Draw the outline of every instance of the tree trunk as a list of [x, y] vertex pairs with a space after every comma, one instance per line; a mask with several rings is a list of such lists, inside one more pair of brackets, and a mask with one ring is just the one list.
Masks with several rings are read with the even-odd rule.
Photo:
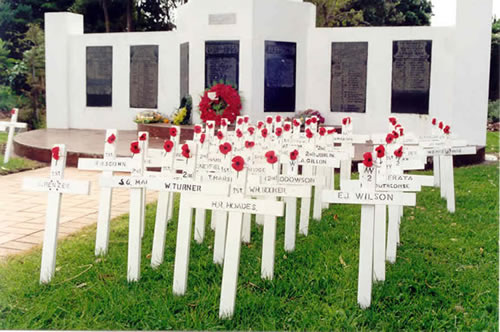
[[108, 0], [101, 0], [101, 4], [103, 9], [104, 18], [105, 22], [105, 28], [107, 33], [111, 32], [110, 31], [110, 25], [108, 9]]
[[129, 32], [133, 31], [133, 17], [132, 12], [134, 4], [133, 5], [133, 0], [127, 0], [126, 10], [127, 26], [127, 31]]

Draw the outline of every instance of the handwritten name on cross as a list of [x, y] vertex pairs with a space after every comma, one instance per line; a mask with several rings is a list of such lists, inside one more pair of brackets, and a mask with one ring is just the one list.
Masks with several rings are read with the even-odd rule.
[[40, 283], [49, 283], [54, 275], [55, 270], [57, 241], [62, 194], [75, 194], [88, 195], [90, 192], [90, 182], [86, 181], [64, 180], [64, 172], [66, 161], [66, 150], [65, 145], [60, 145], [55, 145], [52, 149], [52, 154], [50, 174], [49, 178], [45, 179], [41, 178], [23, 178], [23, 190], [27, 190], [43, 192], [48, 192], [48, 197], [46, 213], [46, 219], [43, 244], [40, 277]]

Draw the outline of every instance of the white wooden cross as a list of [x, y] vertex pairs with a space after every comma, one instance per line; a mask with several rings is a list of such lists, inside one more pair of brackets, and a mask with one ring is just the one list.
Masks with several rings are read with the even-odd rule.
[[130, 149], [133, 154], [133, 165], [130, 176], [102, 176], [99, 184], [103, 187], [111, 187], [130, 188], [129, 219], [128, 259], [127, 274], [127, 279], [129, 282], [138, 281], [140, 278], [140, 271], [142, 244], [142, 235], [144, 231], [145, 215], [145, 188], [149, 180], [145, 176], [145, 158], [147, 151], [148, 132], [139, 132], [137, 141], [131, 143]]
[[47, 283], [51, 281], [55, 271], [57, 241], [59, 222], [62, 194], [79, 194], [88, 195], [90, 192], [90, 181], [84, 181], [64, 180], [64, 172], [66, 161], [66, 150], [65, 145], [55, 145], [51, 151], [52, 155], [50, 175], [48, 179], [38, 178], [24, 178], [23, 183], [23, 190], [48, 192], [48, 199], [46, 213], [46, 219], [43, 244], [40, 277], [40, 283]]
[[374, 235], [375, 205], [391, 205], [414, 206], [416, 203], [416, 197], [414, 193], [402, 193], [380, 192], [375, 192], [375, 180], [376, 174], [375, 167], [359, 164], [360, 181], [358, 186], [352, 186], [347, 190], [343, 187], [340, 191], [332, 190], [327, 190], [323, 191], [323, 200], [331, 203], [350, 204], [358, 204], [362, 205], [361, 212], [360, 249], [358, 279], [358, 303], [361, 308], [368, 308], [371, 303], [371, 295], [373, 275], [373, 257]]
[[[133, 165], [132, 158], [127, 157], [116, 158], [116, 148], [118, 137], [118, 131], [115, 129], [108, 129], [106, 132], [103, 159], [91, 158], [78, 158], [78, 169], [96, 171], [102, 171], [102, 176], [108, 177], [113, 176], [113, 171], [122, 172], [130, 172]], [[108, 251], [110, 224], [112, 197], [112, 192], [113, 188], [109, 187], [102, 187], [100, 190], [98, 215], [96, 235], [95, 256], [106, 255]]]
[[[246, 195], [259, 198], [264, 198], [269, 201], [276, 201], [276, 199], [282, 197], [286, 203], [288, 198], [311, 198], [311, 187], [307, 185], [296, 185], [284, 184], [280, 181], [287, 181], [301, 180], [301, 176], [291, 175], [279, 175], [280, 166], [276, 155], [276, 161], [272, 163], [267, 162], [264, 166], [266, 170], [265, 175], [261, 176], [250, 176], [246, 188]], [[272, 280], [274, 273], [276, 231], [277, 217], [273, 215], [265, 215], [263, 229], [263, 247], [262, 251], [261, 278]], [[287, 204], [285, 218], [285, 236], [284, 247], [286, 251], [292, 252], [295, 248], [296, 211], [291, 211]], [[293, 169], [299, 168], [295, 159], [287, 165], [293, 174]]]
[[11, 121], [9, 122], [0, 122], [0, 131], [2, 131], [8, 128], [8, 137], [6, 147], [5, 149], [4, 160], [3, 162], [6, 163], [9, 161], [12, 148], [14, 134], [16, 128], [26, 128], [26, 123], [18, 122], [17, 121], [19, 111], [16, 107], [11, 110]]
[[243, 221], [243, 213], [250, 213], [265, 215], [265, 221], [267, 216], [283, 216], [284, 210], [284, 206], [283, 202], [267, 200], [256, 200], [244, 198], [247, 181], [247, 171], [246, 167], [240, 168], [235, 167], [234, 162], [240, 155], [233, 158], [232, 172], [233, 180], [231, 188], [231, 197], [204, 203], [210, 206], [230, 211], [229, 216], [225, 254], [222, 280], [220, 306], [219, 313], [219, 318], [230, 318], [234, 313], [241, 247], [241, 236]]
[[438, 166], [439, 170], [438, 174], [441, 194], [441, 197], [446, 199], [447, 203], [447, 208], [450, 213], [455, 213], [455, 198], [454, 179], [453, 156], [456, 155], [471, 155], [476, 154], [476, 146], [466, 146], [466, 144], [455, 144], [458, 142], [453, 142], [452, 138], [447, 135], [445, 135], [442, 140], [431, 144], [422, 143], [426, 154], [433, 157], [435, 161], [439, 160]]

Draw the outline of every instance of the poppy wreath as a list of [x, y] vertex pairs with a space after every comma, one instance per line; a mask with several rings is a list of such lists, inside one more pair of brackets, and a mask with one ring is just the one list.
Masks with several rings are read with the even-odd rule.
[[[231, 86], [226, 84], [219, 83], [206, 90], [201, 98], [199, 105], [200, 117], [203, 122], [214, 120], [217, 125], [220, 125], [223, 118], [227, 119], [231, 123], [235, 122], [237, 115], [239, 117], [242, 106], [240, 97], [237, 91]], [[208, 97], [208, 92], [215, 92], [216, 96], [213, 100]]]

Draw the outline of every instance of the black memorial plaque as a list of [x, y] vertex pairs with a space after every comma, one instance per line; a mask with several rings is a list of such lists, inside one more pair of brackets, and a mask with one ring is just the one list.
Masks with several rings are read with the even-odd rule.
[[181, 99], [189, 93], [189, 43], [187, 42], [180, 45], [180, 95]]
[[290, 42], [283, 42], [265, 41], [265, 79], [264, 112], [295, 112], [296, 83], [296, 43]]
[[431, 66], [432, 44], [432, 40], [410, 40], [408, 41], [393, 41], [392, 89], [391, 106], [391, 112], [396, 113], [404, 113], [429, 114], [429, 100], [430, 80]]
[[86, 48], [86, 101], [88, 107], [108, 107], [112, 106], [112, 46], [90, 46]]
[[157, 45], [142, 45], [138, 46], [130, 46], [130, 107], [135, 108], [157, 108], [158, 90], [158, 65], [159, 51]]
[[238, 89], [239, 81], [239, 41], [205, 41], [205, 87], [207, 88], [216, 83], [223, 83], [231, 85]]
[[331, 67], [331, 91], [330, 95], [331, 101], [331, 112], [357, 112], [364, 113], [366, 104], [367, 57], [368, 55], [368, 42], [332, 42]]

